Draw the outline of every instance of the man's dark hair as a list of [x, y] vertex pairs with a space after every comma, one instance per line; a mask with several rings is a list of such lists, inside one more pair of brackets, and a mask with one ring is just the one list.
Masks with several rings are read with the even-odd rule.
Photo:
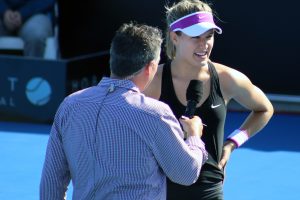
[[112, 74], [120, 78], [127, 78], [132, 76], [139, 72], [148, 63], [153, 60], [158, 60], [160, 56], [160, 52], [162, 41], [162, 34], [160, 29], [150, 26], [142, 24], [138, 24], [131, 22], [122, 25], [118, 30], [115, 35], [112, 41], [110, 51], [110, 69]]

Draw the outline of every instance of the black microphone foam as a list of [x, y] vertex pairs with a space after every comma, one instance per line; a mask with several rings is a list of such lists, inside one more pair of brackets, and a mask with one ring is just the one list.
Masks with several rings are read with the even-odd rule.
[[199, 103], [202, 97], [203, 93], [203, 85], [202, 81], [198, 80], [191, 80], [188, 86], [186, 93], [187, 104], [184, 116], [191, 118], [194, 114], [196, 109], [197, 104]]

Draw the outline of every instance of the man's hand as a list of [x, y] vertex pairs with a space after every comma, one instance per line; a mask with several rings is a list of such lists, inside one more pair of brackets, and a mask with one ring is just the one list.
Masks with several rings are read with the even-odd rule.
[[191, 119], [184, 116], [182, 116], [179, 120], [182, 126], [185, 133], [187, 133], [187, 137], [190, 136], [197, 136], [201, 137], [202, 136], [203, 126], [202, 121], [198, 116], [194, 116]]

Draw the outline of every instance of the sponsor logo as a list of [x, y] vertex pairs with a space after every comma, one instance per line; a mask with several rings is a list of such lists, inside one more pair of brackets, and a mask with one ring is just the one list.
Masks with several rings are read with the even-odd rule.
[[211, 104], [211, 108], [213, 109], [218, 107], [222, 105], [220, 104], [215, 105]]
[[26, 87], [26, 94], [27, 98], [33, 105], [38, 106], [42, 106], [48, 103], [50, 100], [52, 93], [52, 92], [51, 86], [48, 81], [40, 77], [35, 77], [31, 79], [30, 79], [27, 84]]

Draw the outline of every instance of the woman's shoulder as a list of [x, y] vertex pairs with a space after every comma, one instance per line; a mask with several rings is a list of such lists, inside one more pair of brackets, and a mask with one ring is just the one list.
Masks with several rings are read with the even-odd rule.
[[228, 66], [220, 63], [214, 62], [211, 61], [211, 62], [217, 71], [219, 74], [219, 72], [223, 72], [230, 71], [231, 67]]
[[218, 74], [219, 79], [222, 92], [225, 99], [227, 99], [234, 95], [239, 89], [251, 84], [251, 82], [247, 76], [241, 72], [237, 70], [232, 67], [227, 66], [219, 63], [213, 63], [215, 67]]
[[165, 63], [161, 63], [163, 64], [159, 64], [158, 67], [156, 75], [159, 75], [157, 74], [161, 75], [164, 67], [165, 65]]
[[214, 62], [211, 63], [214, 65], [214, 66], [218, 74], [218, 75], [221, 79], [223, 78], [227, 79], [231, 79], [237, 77], [241, 77], [245, 76], [244, 74], [233, 67], [228, 66], [220, 63]]

